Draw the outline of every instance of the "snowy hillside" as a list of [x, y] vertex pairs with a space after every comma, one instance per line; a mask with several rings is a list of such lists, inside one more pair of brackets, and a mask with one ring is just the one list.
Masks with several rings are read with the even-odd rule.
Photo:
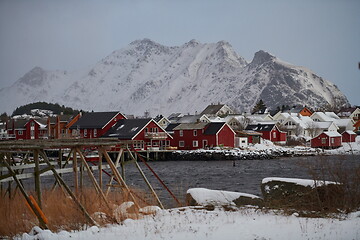
[[309, 106], [318, 107], [328, 103], [338, 106], [348, 104], [348, 100], [338, 89], [335, 85], [317, 76], [312, 72], [303, 68], [290, 65], [263, 51], [257, 52], [252, 62], [248, 63], [234, 51], [229, 43], [222, 41], [215, 43], [203, 44], [193, 40], [180, 46], [172, 47], [163, 46], [148, 39], [133, 41], [125, 48], [115, 51], [92, 67], [85, 70], [69, 73], [65, 71], [46, 71], [37, 66], [9, 87], [0, 90], [0, 112], [6, 111], [10, 114], [16, 107], [30, 102], [41, 101], [57, 103], [79, 109], [101, 111], [117, 110], [130, 114], [140, 115], [149, 110], [151, 115], [163, 114], [167, 115], [173, 112], [193, 113], [197, 111], [201, 111], [210, 103], [226, 103], [240, 112], [249, 111], [261, 97], [269, 108], [282, 105], [305, 104]]

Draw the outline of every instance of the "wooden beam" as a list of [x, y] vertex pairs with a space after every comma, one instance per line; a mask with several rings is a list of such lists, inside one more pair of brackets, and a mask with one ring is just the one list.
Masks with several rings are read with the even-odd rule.
[[79, 188], [78, 183], [78, 173], [77, 160], [77, 156], [75, 148], [74, 147], [73, 154], [73, 165], [74, 177], [74, 181], [75, 193], [78, 197], [78, 189], [79, 191], [78, 186]]
[[24, 188], [18, 179], [17, 180], [16, 174], [11, 168], [11, 166], [5, 161], [3, 161], [5, 165], [8, 169], [8, 170], [12, 175], [13, 173], [13, 178], [20, 190], [27, 202], [37, 217], [39, 221], [40, 225], [40, 227], [48, 229], [46, 228], [48, 228], [46, 223], [44, 221], [41, 215], [37, 210], [36, 208], [31, 201]]
[[[119, 161], [121, 158], [123, 154], [123, 150], [122, 147], [119, 151], [117, 158], [114, 165], [115, 165], [116, 170], [119, 164]], [[112, 182], [114, 179], [114, 174], [112, 174], [110, 178], [109, 183], [106, 185], [108, 186], [105, 194], [106, 194], [107, 197], [110, 191], [111, 185], [112, 187]], [[123, 176], [122, 176], [123, 178], [125, 177]]]
[[[78, 207], [85, 216], [90, 223], [94, 225], [98, 226], [98, 225], [92, 218], [86, 210], [85, 208], [77, 198], [75, 195], [60, 176], [59, 175], [55, 169], [51, 169], [55, 177], [64, 188], [77, 205]], [[47, 157], [43, 151], [40, 151], [40, 155], [42, 155], [44, 159], [45, 162], [50, 166], [51, 166], [50, 162]]]
[[35, 190], [37, 198], [37, 202], [41, 210], [42, 208], [42, 201], [41, 184], [40, 174], [39, 157], [39, 150], [37, 149], [35, 149], [33, 153], [34, 155], [34, 159], [35, 165], [34, 172], [35, 186]]
[[140, 166], [128, 148], [128, 152], [131, 158], [133, 159], [136, 166], [138, 170], [142, 176], [145, 182], [154, 196], [156, 200], [162, 209], [164, 209], [164, 207], [158, 196], [150, 183], [146, 177]]
[[102, 190], [98, 184], [91, 170], [84, 157], [79, 148], [76, 149], [79, 155], [81, 160], [82, 160], [82, 164], [84, 165], [87, 170], [88, 175], [94, 186], [96, 191], [98, 192], [105, 202], [108, 208], [111, 210], [110, 204], [109, 203]]
[[100, 147], [99, 149], [105, 157], [109, 165], [110, 166], [113, 173], [118, 182], [122, 184], [126, 190], [136, 206], [137, 207], [139, 208], [140, 207], [136, 200], [131, 191], [128, 187], [118, 171], [110, 157], [106, 151], [103, 147]]

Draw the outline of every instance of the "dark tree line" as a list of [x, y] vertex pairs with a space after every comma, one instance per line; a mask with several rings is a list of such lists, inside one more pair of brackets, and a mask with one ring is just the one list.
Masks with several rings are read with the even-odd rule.
[[68, 115], [77, 114], [80, 112], [77, 110], [75, 110], [69, 107], [65, 107], [64, 105], [60, 106], [58, 103], [52, 104], [53, 103], [39, 102], [34, 102], [36, 103], [32, 103], [25, 105], [21, 106], [15, 109], [15, 110], [12, 114], [12, 116], [26, 114], [31, 114], [31, 110], [34, 109], [50, 110], [53, 111], [54, 114], [58, 114], [63, 113], [64, 115]]

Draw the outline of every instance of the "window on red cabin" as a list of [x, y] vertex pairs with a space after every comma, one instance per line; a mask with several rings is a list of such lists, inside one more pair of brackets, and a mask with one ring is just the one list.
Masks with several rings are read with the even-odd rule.
[[84, 129], [84, 137], [87, 137], [87, 129]]
[[273, 138], [276, 138], [276, 132], [273, 132]]
[[326, 138], [321, 138], [321, 142], [322, 144], [326, 144]]
[[334, 144], [336, 142], [334, 140], [336, 139], [332, 138], [331, 139], [331, 143]]
[[198, 147], [198, 141], [193, 141], [193, 147]]
[[183, 135], [183, 130], [179, 130], [179, 134], [181, 138]]
[[94, 129], [93, 135], [95, 136], [93, 137], [97, 137], [97, 129]]
[[193, 130], [193, 136], [197, 136], [197, 130]]
[[185, 142], [183, 141], [179, 141], [179, 147], [184, 147], [185, 146]]
[[18, 135], [23, 135], [23, 131], [21, 130], [19, 130], [18, 133]]

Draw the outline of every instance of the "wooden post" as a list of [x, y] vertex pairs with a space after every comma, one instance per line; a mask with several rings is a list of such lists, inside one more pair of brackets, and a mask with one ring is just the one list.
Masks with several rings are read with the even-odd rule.
[[[11, 199], [11, 184], [12, 184], [9, 180], [8, 185], [8, 187], [5, 193], [5, 195], [7, 191], [9, 195], [9, 199]], [[11, 157], [10, 159], [11, 153], [7, 153], [6, 156], [6, 160], [4, 160], [4, 162], [6, 161], [9, 165], [10, 167], [11, 163]]]
[[41, 210], [42, 208], [42, 202], [41, 185], [40, 173], [39, 158], [39, 150], [37, 149], [35, 149], [33, 153], [34, 155], [35, 169], [34, 167], [35, 185], [35, 190], [37, 197], [37, 202]]
[[122, 175], [125, 181], [125, 152], [123, 152], [121, 158], [121, 167]]
[[74, 177], [74, 181], [75, 193], [77, 197], [78, 195], [78, 177], [77, 160], [77, 155], [75, 149], [72, 149], [73, 153], [73, 165]]
[[[3, 193], [3, 184], [1, 181], [0, 186], [0, 197], [2, 197]], [[0, 155], [0, 163], [2, 162], [5, 161], [4, 158], [4, 156], [1, 152]], [[0, 179], [3, 174], [2, 169], [0, 172]], [[0, 168], [2, 165], [0, 164]]]
[[[3, 184], [1, 181], [0, 186], [0, 196], [4, 195], [3, 194]], [[3, 175], [2, 170], [0, 172], [0, 177]]]
[[[80, 192], [82, 192], [83, 188], [83, 163], [81, 160], [79, 164], [80, 172], [80, 177], [79, 182], [80, 188]], [[80, 151], [78, 151], [78, 154], [80, 158], [82, 157], [79, 155], [82, 155]]]
[[99, 182], [99, 184], [101, 189], [103, 188], [103, 184], [102, 171], [102, 156], [101, 152], [98, 151], [99, 158], [98, 165]]
[[[59, 169], [63, 168], [62, 167], [62, 150], [60, 147], [59, 152], [59, 156], [58, 161]], [[62, 176], [61, 172], [59, 175]]]

